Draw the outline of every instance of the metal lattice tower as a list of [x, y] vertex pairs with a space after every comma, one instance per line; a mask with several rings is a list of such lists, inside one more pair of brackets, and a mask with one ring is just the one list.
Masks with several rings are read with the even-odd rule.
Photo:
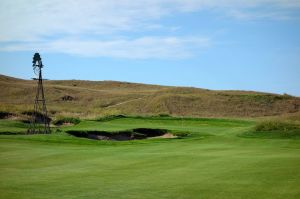
[[45, 134], [50, 133], [50, 129], [49, 125], [50, 119], [48, 118], [46, 105], [44, 92], [42, 74], [42, 70], [43, 66], [41, 58], [39, 54], [40, 53], [35, 53], [33, 59], [33, 67], [34, 73], [39, 77], [33, 79], [37, 80], [37, 86], [36, 95], [34, 103], [34, 111], [31, 116], [32, 116], [31, 119], [30, 128], [28, 129], [28, 133], [33, 134], [39, 134], [43, 133]]

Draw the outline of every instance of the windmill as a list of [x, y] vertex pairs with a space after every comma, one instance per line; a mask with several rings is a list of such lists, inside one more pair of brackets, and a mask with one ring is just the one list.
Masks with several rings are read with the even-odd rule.
[[32, 64], [33, 62], [33, 67], [34, 73], [39, 77], [33, 79], [37, 81], [37, 86], [36, 95], [34, 103], [34, 111], [31, 115], [30, 129], [29, 127], [28, 132], [30, 134], [38, 134], [43, 133], [45, 134], [50, 133], [50, 129], [49, 124], [50, 120], [47, 115], [47, 111], [44, 92], [42, 74], [42, 69], [43, 67], [42, 60], [39, 53], [35, 53], [33, 59]]

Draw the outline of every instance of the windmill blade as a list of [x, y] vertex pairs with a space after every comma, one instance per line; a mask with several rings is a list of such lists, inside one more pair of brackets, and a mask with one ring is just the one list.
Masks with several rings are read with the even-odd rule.
[[34, 70], [33, 68], [35, 74], [38, 76], [40, 71], [40, 67], [36, 66], [34, 66]]

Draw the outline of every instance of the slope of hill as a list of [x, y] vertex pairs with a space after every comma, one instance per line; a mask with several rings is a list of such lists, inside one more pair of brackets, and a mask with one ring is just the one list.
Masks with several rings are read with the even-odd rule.
[[[168, 114], [178, 116], [213, 117], [249, 117], [272, 116], [298, 112], [300, 111], [300, 98], [287, 95], [282, 95], [249, 91], [219, 91], [187, 87], [178, 87], [151, 85], [112, 81], [93, 81], [71, 80], [57, 81], [49, 80], [44, 82], [48, 110], [51, 116], [60, 115], [69, 115], [83, 117], [96, 117], [101, 115], [116, 114], [147, 115]], [[0, 111], [16, 113], [32, 110], [36, 84], [35, 80], [24, 80], [0, 75]]]

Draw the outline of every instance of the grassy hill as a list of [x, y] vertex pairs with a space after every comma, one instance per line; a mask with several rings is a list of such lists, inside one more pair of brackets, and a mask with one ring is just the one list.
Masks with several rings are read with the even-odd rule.
[[[87, 118], [96, 117], [102, 115], [120, 114], [133, 115], [150, 115], [167, 114], [177, 116], [210, 117], [250, 117], [273, 116], [295, 113], [300, 111], [300, 98], [287, 95], [282, 95], [249, 91], [219, 91], [187, 87], [177, 87], [141, 84], [124, 82], [108, 81], [96, 81], [66, 80], [58, 81], [48, 80], [44, 82], [48, 110], [51, 116], [65, 115], [66, 116], [75, 116]], [[24, 80], [6, 76], [0, 74], [0, 87], [1, 91], [0, 100], [0, 111], [8, 112], [18, 114], [27, 111], [32, 110], [36, 86], [36, 82], [32, 80]]]

